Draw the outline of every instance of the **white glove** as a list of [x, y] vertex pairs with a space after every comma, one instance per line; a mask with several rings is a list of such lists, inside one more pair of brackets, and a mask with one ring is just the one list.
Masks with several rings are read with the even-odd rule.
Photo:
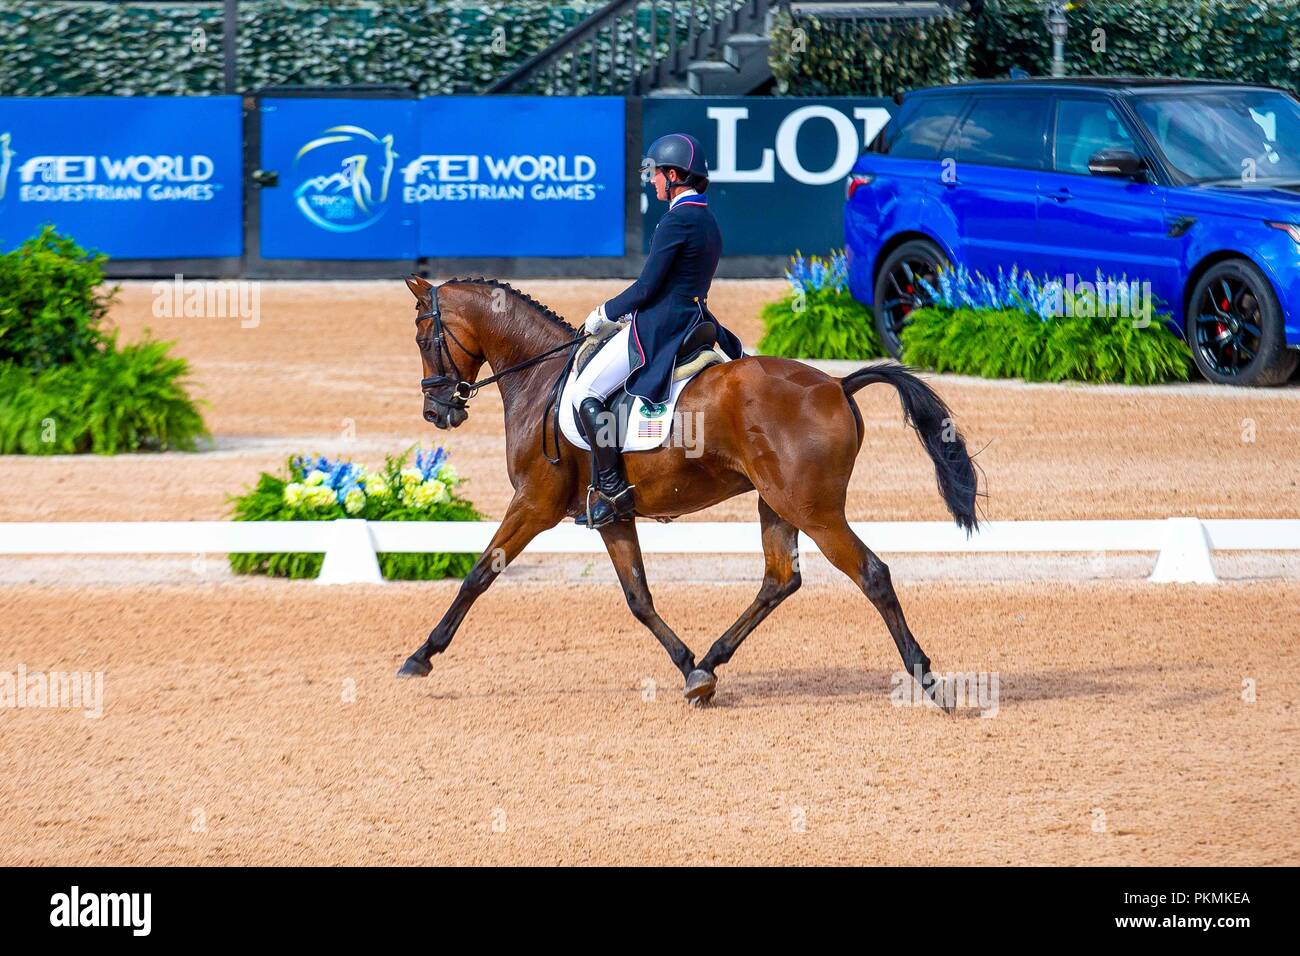
[[609, 322], [605, 314], [603, 303], [590, 313], [585, 322], [584, 329], [587, 334], [594, 335], [600, 332]]

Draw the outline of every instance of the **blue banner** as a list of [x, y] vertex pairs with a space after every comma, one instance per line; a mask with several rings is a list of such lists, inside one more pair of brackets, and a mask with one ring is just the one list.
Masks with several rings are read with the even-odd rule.
[[[724, 255], [789, 255], [798, 250], [819, 255], [843, 244], [842, 209], [845, 197], [845, 182], [853, 164], [896, 108], [891, 99], [871, 98], [682, 97], [643, 100], [643, 141], [647, 146], [660, 136], [674, 131], [692, 134], [702, 142], [711, 174], [709, 204], [723, 233]], [[666, 204], [643, 199], [645, 248]]]
[[400, 200], [399, 163], [414, 152], [418, 139], [414, 99], [268, 98], [261, 102], [261, 168], [278, 174], [278, 184], [260, 189], [260, 253], [266, 259], [414, 259], [417, 254], [417, 228], [414, 211]]
[[109, 97], [0, 98], [0, 249], [12, 249], [49, 222], [83, 246], [122, 259], [233, 257], [242, 255], [242, 123], [240, 98], [222, 96], [181, 98]]
[[617, 98], [501, 97], [439, 97], [420, 100], [346, 99], [266, 99], [262, 105], [262, 168], [278, 173], [278, 185], [261, 189], [261, 251], [264, 258], [327, 259], [397, 259], [423, 257], [622, 256], [624, 247], [624, 104]]
[[421, 153], [402, 168], [403, 200], [419, 206], [420, 255], [430, 257], [459, 256], [622, 256], [624, 251], [625, 136], [623, 99], [611, 97], [451, 97], [426, 99], [420, 102]]

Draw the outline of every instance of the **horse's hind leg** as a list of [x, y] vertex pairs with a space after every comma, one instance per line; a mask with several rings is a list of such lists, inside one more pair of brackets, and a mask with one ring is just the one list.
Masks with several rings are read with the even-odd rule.
[[826, 515], [824, 523], [816, 520], [806, 522], [802, 529], [815, 541], [822, 552], [834, 565], [851, 578], [871, 601], [883, 618], [894, 640], [905, 667], [930, 697], [946, 709], [942, 685], [931, 672], [931, 662], [911, 633], [893, 587], [888, 566], [853, 533], [844, 515]]
[[[703, 675], [695, 680], [697, 687], [708, 687], [707, 692], [697, 691], [712, 696], [716, 667], [729, 661], [745, 638], [778, 606], [800, 587], [801, 577], [798, 568], [797, 542], [798, 528], [783, 519], [760, 496], [759, 512], [765, 561], [765, 573], [762, 585], [754, 601], [713, 645], [691, 676]], [[688, 697], [691, 690], [688, 677]]]

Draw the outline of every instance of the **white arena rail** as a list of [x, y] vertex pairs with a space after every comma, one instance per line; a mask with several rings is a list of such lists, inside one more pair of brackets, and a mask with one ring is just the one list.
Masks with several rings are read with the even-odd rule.
[[[349, 519], [317, 522], [0, 522], [0, 554], [176, 554], [302, 551], [326, 554], [318, 584], [382, 583], [376, 556], [377, 552], [483, 552], [499, 525], [495, 522], [371, 522]], [[1216, 580], [1210, 550], [1300, 550], [1300, 519], [1250, 520], [1180, 518], [1157, 520], [1016, 521], [987, 523], [970, 539], [951, 522], [854, 522], [851, 527], [878, 553], [1158, 552], [1151, 581], [1206, 584]], [[644, 553], [762, 553], [759, 525], [753, 522], [680, 522], [668, 524], [642, 520], [637, 524]], [[526, 550], [535, 553], [604, 553], [602, 538], [568, 522], [539, 535]], [[801, 533], [800, 549], [816, 553], [816, 544]]]

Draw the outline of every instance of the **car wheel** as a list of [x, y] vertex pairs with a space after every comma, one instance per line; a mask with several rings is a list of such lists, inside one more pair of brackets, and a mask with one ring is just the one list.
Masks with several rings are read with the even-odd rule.
[[912, 312], [931, 304], [932, 297], [921, 281], [937, 288], [939, 269], [947, 267], [948, 263], [941, 249], [931, 242], [924, 240], [912, 240], [901, 245], [885, 259], [874, 281], [874, 323], [885, 348], [893, 357], [900, 357], [902, 349], [900, 336]]
[[1189, 301], [1186, 336], [1196, 365], [1204, 377], [1211, 382], [1247, 386], [1269, 386], [1283, 383], [1295, 368], [1300, 354], [1286, 347], [1281, 308], [1270, 282], [1257, 266], [1245, 259], [1233, 259], [1213, 266], [1196, 284]]

